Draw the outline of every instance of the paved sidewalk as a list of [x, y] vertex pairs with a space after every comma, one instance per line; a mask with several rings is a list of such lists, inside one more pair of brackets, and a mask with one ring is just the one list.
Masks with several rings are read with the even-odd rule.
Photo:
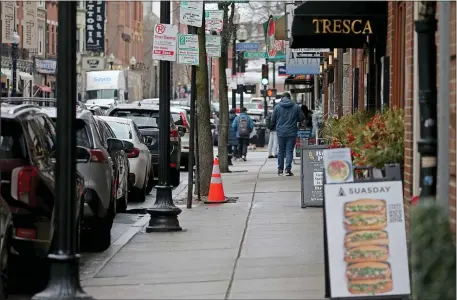
[[322, 209], [300, 209], [299, 167], [294, 165], [296, 177], [278, 177], [276, 173], [276, 160], [265, 160], [266, 152], [249, 153], [247, 162], [235, 162], [232, 173], [223, 175], [224, 188], [227, 196], [239, 196], [238, 202], [219, 205], [199, 205], [190, 210], [184, 209], [179, 219], [184, 232], [145, 234], [144, 229], [135, 235], [98, 273], [84, 279], [82, 283], [86, 292], [98, 299], [314, 299], [324, 299], [323, 228]]

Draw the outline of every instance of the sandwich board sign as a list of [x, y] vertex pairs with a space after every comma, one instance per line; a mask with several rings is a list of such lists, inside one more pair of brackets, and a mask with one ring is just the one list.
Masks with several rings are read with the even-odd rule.
[[328, 266], [328, 274], [330, 281], [331, 299], [351, 298], [368, 299], [373, 296], [380, 300], [383, 295], [387, 298], [406, 298], [411, 292], [410, 287], [407, 245], [403, 204], [403, 189], [401, 181], [370, 181], [366, 182], [324, 184], [325, 208], [325, 219]]
[[176, 61], [176, 51], [177, 43], [178, 27], [175, 25], [158, 23], [154, 26], [153, 47], [153, 59], [155, 60]]
[[206, 11], [205, 12], [205, 30], [210, 31], [215, 31], [219, 33], [222, 31], [223, 27], [223, 10], [208, 10]]
[[188, 25], [196, 27], [200, 27], [202, 26], [203, 14], [203, 1], [182, 1], [180, 4], [180, 23], [186, 25]]
[[199, 54], [198, 35], [192, 34], [178, 34], [178, 63], [184, 64], [195, 65], [199, 65]]
[[336, 148], [332, 149], [328, 149], [324, 150], [324, 157], [323, 155], [326, 183], [334, 183], [353, 182], [354, 180], [351, 152], [351, 148]]
[[211, 57], [220, 57], [221, 55], [221, 38], [220, 36], [210, 35], [206, 35], [205, 41], [206, 45], [206, 51], [208, 56]]

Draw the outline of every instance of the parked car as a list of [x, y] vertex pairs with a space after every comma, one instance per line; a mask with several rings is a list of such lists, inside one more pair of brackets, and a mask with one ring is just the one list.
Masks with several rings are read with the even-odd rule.
[[[104, 140], [92, 113], [88, 110], [78, 108], [76, 118], [85, 124], [76, 131], [76, 145], [89, 149], [90, 159], [87, 163], [78, 164], [78, 170], [85, 178], [84, 202], [83, 235], [89, 249], [93, 251], [103, 251], [109, 247], [111, 239], [111, 230], [116, 211], [116, 198], [117, 190], [116, 186], [117, 176], [117, 170], [111, 155], [123, 148], [122, 140], [114, 139]], [[56, 108], [47, 107], [42, 109], [55, 121], [57, 116]]]
[[146, 195], [152, 191], [153, 185], [154, 175], [151, 162], [151, 155], [138, 128], [133, 121], [129, 119], [105, 116], [99, 118], [105, 121], [114, 133], [117, 138], [121, 139], [124, 143], [124, 151], [126, 152], [130, 167], [128, 175], [129, 173], [130, 193], [131, 191], [130, 199], [139, 202], [144, 202]]
[[88, 110], [92, 112], [93, 114], [97, 116], [102, 116], [106, 114], [104, 112], [99, 106], [95, 105], [89, 105], [87, 106], [86, 106]]
[[[153, 175], [158, 176], [158, 167], [159, 157], [158, 148], [159, 130], [158, 125], [159, 107], [155, 105], [146, 105], [120, 104], [110, 109], [107, 113], [110, 116], [130, 119], [134, 121], [141, 135], [145, 137], [146, 144], [148, 147], [152, 157]], [[178, 186], [180, 182], [180, 170], [181, 148], [181, 139], [178, 128], [175, 124], [171, 115], [170, 116], [170, 160], [169, 165], [170, 169], [169, 182], [172, 186]], [[154, 184], [158, 181], [155, 176]]]
[[159, 105], [159, 98], [150, 98], [148, 99], [144, 99], [139, 102], [143, 105]]
[[189, 150], [190, 125], [190, 110], [191, 109], [187, 110], [183, 107], [171, 107], [170, 109], [173, 120], [176, 126], [180, 129], [181, 143], [181, 165], [186, 169], [188, 168]]
[[[124, 150], [125, 147], [117, 151], [111, 151], [110, 153], [116, 172], [115, 177], [116, 205], [116, 212], [120, 212], [122, 213], [126, 211], [128, 205], [129, 183], [129, 161], [126, 153]], [[110, 139], [117, 139], [116, 135], [108, 124], [103, 117], [95, 116], [94, 118], [98, 126], [99, 132], [104, 142]]]
[[[8, 271], [21, 271], [17, 263], [26, 264], [30, 262], [39, 263], [40, 267], [29, 267], [35, 270], [27, 270], [26, 274], [30, 276], [31, 271], [34, 275], [32, 282], [46, 284], [49, 268], [46, 259], [51, 250], [55, 234], [56, 195], [55, 164], [56, 137], [54, 124], [46, 114], [37, 106], [28, 104], [22, 105], [9, 105], [1, 104], [0, 159], [1, 180], [0, 193], [0, 214], [1, 252], [0, 267], [2, 272], [0, 277], [4, 281], [0, 290], [4, 289], [6, 285], [19, 285], [25, 282], [29, 283], [29, 278], [16, 277]], [[84, 179], [78, 171], [76, 177], [76, 195], [75, 228], [79, 228], [82, 213], [81, 208], [84, 185]], [[90, 158], [89, 151], [78, 146], [78, 162], [87, 162]], [[80, 121], [76, 123], [77, 130], [84, 126]]]

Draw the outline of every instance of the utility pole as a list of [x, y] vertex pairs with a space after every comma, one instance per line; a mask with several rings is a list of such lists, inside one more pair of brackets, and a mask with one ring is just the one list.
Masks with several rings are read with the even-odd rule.
[[[56, 191], [55, 212], [56, 228], [52, 252], [48, 257], [52, 262], [48, 287], [36, 295], [31, 299], [93, 299], [81, 289], [79, 274], [78, 234], [77, 230], [76, 203], [76, 160], [77, 156], [76, 147], [76, 107], [73, 101], [57, 101], [57, 124], [56, 129], [57, 133], [56, 166]], [[59, 70], [59, 75], [57, 79], [58, 94], [64, 99], [75, 99], [77, 87], [76, 76], [76, 16], [77, 10], [75, 1], [61, 1], [58, 8], [58, 26], [57, 63]]]
[[[147, 233], [156, 232], [162, 232], [181, 231], [182, 229], [179, 224], [178, 215], [183, 211], [174, 205], [172, 195], [172, 187], [169, 182], [170, 169], [169, 165], [170, 157], [170, 102], [172, 89], [171, 88], [171, 62], [167, 61], [161, 60], [159, 69], [160, 73], [160, 88], [159, 117], [159, 158], [159, 184], [156, 188], [156, 200], [152, 208], [147, 210], [151, 217], [149, 224], [146, 230]], [[160, 6], [160, 24], [171, 24], [171, 1], [161, 1]]]

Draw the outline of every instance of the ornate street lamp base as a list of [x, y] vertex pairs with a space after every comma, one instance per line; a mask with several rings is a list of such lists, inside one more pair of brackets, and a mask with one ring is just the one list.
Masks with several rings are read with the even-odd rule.
[[183, 231], [179, 224], [178, 215], [183, 211], [174, 205], [172, 197], [172, 186], [156, 186], [156, 201], [153, 207], [147, 210], [151, 217], [149, 223], [148, 227], [146, 229], [146, 233], [157, 232], [168, 232]]
[[46, 300], [55, 299], [68, 300], [73, 299], [90, 300], [95, 299], [84, 292], [80, 284], [79, 275], [79, 256], [56, 255], [52, 254], [48, 256], [52, 261], [50, 277], [47, 287], [41, 292], [32, 297], [33, 300]]

